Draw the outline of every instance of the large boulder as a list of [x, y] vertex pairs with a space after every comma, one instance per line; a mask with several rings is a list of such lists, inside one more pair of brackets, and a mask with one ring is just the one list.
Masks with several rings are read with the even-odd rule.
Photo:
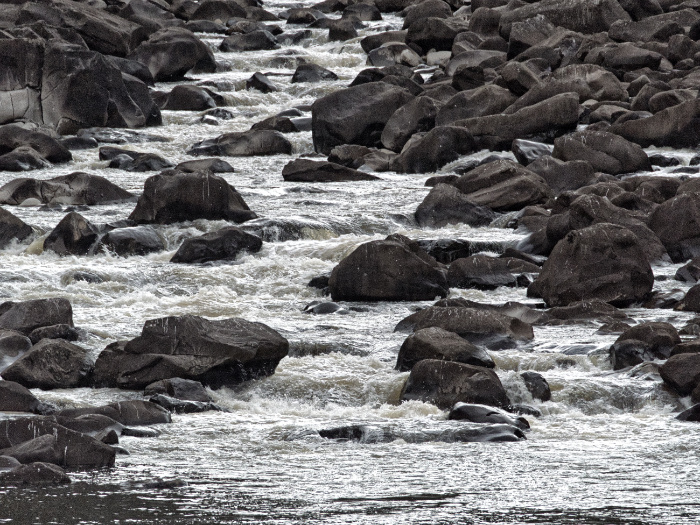
[[392, 164], [396, 171], [403, 173], [423, 173], [436, 171], [444, 165], [456, 160], [462, 155], [473, 153], [477, 148], [474, 140], [470, 133], [461, 127], [453, 126], [439, 126], [431, 130], [423, 136], [412, 141], [406, 145], [401, 153]]
[[207, 403], [213, 400], [201, 383], [195, 381], [179, 378], [171, 378], [155, 382], [147, 386], [144, 390], [144, 396], [150, 396], [160, 394], [166, 395], [172, 398], [183, 400], [202, 402]]
[[140, 336], [124, 344], [112, 344], [100, 354], [95, 365], [93, 379], [95, 386], [110, 386], [131, 389], [140, 389], [156, 381], [176, 377], [195, 380], [214, 387], [236, 384], [249, 379], [272, 374], [280, 360], [288, 354], [288, 342], [280, 334], [263, 324], [235, 318], [212, 321], [192, 315], [178, 316], [147, 321]]
[[655, 209], [651, 214], [648, 221], [649, 228], [654, 232], [665, 247], [673, 262], [681, 262], [700, 255], [700, 193], [682, 193], [677, 196], [664, 202]]
[[32, 228], [21, 220], [2, 208], [0, 208], [0, 249], [6, 246], [14, 239], [21, 241], [30, 236], [33, 232]]
[[73, 326], [72, 309], [70, 302], [63, 298], [54, 298], [50, 299], [41, 299], [18, 302], [7, 302], [0, 304], [0, 330], [14, 330], [23, 334], [27, 335], [37, 328], [61, 324]]
[[[0, 127], [0, 154], [8, 153], [17, 148], [24, 146], [30, 147], [45, 159], [54, 163], [61, 163], [71, 161], [73, 157], [69, 150], [56, 139], [49, 134], [38, 129], [29, 129], [17, 124], [7, 124]], [[41, 118], [37, 118], [35, 122], [41, 122]]]
[[228, 220], [239, 223], [255, 218], [256, 214], [250, 210], [240, 194], [222, 178], [207, 172], [185, 173], [174, 171], [169, 171], [148, 178], [144, 185], [144, 191], [129, 218], [139, 224], [150, 223], [166, 224], [176, 222], [200, 219], [219, 220]]
[[382, 82], [370, 82], [337, 91], [316, 100], [312, 106], [312, 136], [316, 151], [328, 155], [333, 147], [344, 144], [356, 144], [368, 146], [378, 146], [385, 125], [397, 109], [409, 102], [413, 97], [408, 91], [400, 87]]
[[75, 419], [91, 415], [105, 416], [122, 425], [129, 426], [133, 426], [159, 424], [171, 423], [171, 417], [169, 413], [161, 407], [148, 401], [138, 400], [116, 402], [102, 406], [73, 408], [61, 410], [55, 416], [60, 419], [65, 418]]
[[439, 228], [451, 224], [465, 224], [476, 227], [488, 225], [496, 218], [496, 214], [490, 208], [478, 205], [452, 185], [444, 184], [437, 184], [424, 199], [418, 207], [414, 215], [417, 222], [421, 227]]
[[395, 152], [400, 152], [412, 135], [416, 133], [429, 131], [435, 126], [435, 120], [438, 113], [439, 105], [435, 100], [425, 97], [417, 97], [400, 108], [390, 117], [385, 126], [381, 136], [381, 141], [384, 147]]
[[378, 177], [344, 166], [332, 162], [322, 161], [316, 161], [308, 159], [299, 158], [292, 161], [285, 165], [282, 171], [283, 179], [288, 182], [349, 182], [360, 181], [379, 180]]
[[516, 101], [516, 97], [506, 88], [493, 84], [489, 84], [473, 89], [459, 92], [448, 100], [439, 110], [435, 120], [436, 126], [448, 125], [457, 121], [501, 113]]
[[533, 339], [533, 330], [531, 325], [520, 320], [495, 311], [455, 306], [431, 306], [408, 316], [397, 324], [395, 331], [416, 331], [432, 327], [437, 327], [457, 334], [473, 344], [482, 345], [492, 349], [509, 348], [515, 346], [518, 342], [529, 341]]
[[447, 295], [447, 284], [444, 272], [438, 263], [414, 242], [400, 235], [391, 235], [384, 240], [372, 241], [361, 245], [345, 258], [333, 269], [329, 282], [330, 291], [333, 300], [366, 301], [408, 301], [431, 300], [438, 296], [443, 297]]
[[13, 381], [4, 380], [0, 382], [0, 412], [6, 411], [15, 412], [26, 412], [35, 413], [39, 411], [41, 404], [39, 400], [25, 387]]
[[627, 121], [613, 124], [610, 128], [610, 132], [617, 134], [627, 140], [646, 148], [650, 146], [680, 148], [694, 148], [700, 144], [700, 100], [691, 100], [662, 110], [647, 118]]
[[257, 236], [248, 233], [236, 227], [227, 227], [214, 232], [191, 238], [185, 240], [169, 262], [176, 263], [201, 263], [220, 260], [233, 260], [242, 252], [257, 253], [262, 247], [262, 240]]
[[524, 282], [521, 277], [525, 274], [537, 275], [541, 267], [518, 258], [508, 257], [491, 257], [479, 254], [468, 257], [457, 259], [450, 265], [447, 276], [449, 287], [461, 288], [494, 289], [499, 286], [517, 286]]
[[77, 212], [69, 212], [57, 225], [44, 240], [43, 246], [44, 250], [50, 250], [55, 252], [60, 255], [85, 255], [89, 253], [90, 249], [97, 240], [99, 233], [98, 228], [91, 223]]
[[253, 156], [285, 154], [292, 154], [292, 145], [282, 134], [277, 131], [261, 129], [252, 129], [245, 132], [233, 132], [224, 134], [212, 139], [208, 139], [195, 144], [188, 150], [188, 154], [197, 155]]
[[651, 171], [651, 165], [648, 157], [641, 147], [615, 134], [601, 131], [583, 131], [570, 134], [556, 139], [552, 157], [565, 161], [584, 160], [590, 163], [595, 170], [614, 175], [639, 171]]
[[155, 229], [151, 226], [137, 226], [131, 227], [114, 229], [103, 236], [97, 245], [96, 250], [106, 250], [120, 256], [144, 255], [161, 251], [165, 249], [165, 244]]
[[492, 358], [485, 350], [474, 345], [458, 335], [438, 327], [432, 327], [419, 330], [408, 336], [401, 347], [397, 358], [396, 369], [400, 371], [410, 371], [416, 363], [425, 359], [435, 359], [459, 362], [467, 364], [489, 368], [494, 368], [495, 364]]
[[23, 355], [2, 372], [3, 378], [8, 381], [13, 381], [29, 388], [51, 389], [58, 388], [73, 388], [87, 385], [88, 377], [93, 363], [88, 350], [61, 339], [42, 339]]
[[6, 39], [0, 39], [0, 60], [3, 65], [3, 75], [0, 84], [0, 123], [24, 120], [35, 122], [42, 122], [40, 97], [41, 83], [41, 72], [43, 67], [44, 49], [44, 43], [36, 39]]
[[644, 299], [652, 289], [654, 281], [653, 272], [639, 240], [630, 230], [624, 227], [607, 223], [601, 223], [585, 228], [569, 232], [555, 247], [545, 263], [539, 276], [528, 289], [528, 295], [543, 298], [549, 306], [565, 306], [576, 301], [598, 299], [619, 306], [626, 306]]
[[0, 486], [36, 486], [66, 484], [72, 482], [65, 471], [56, 465], [42, 462], [34, 462], [29, 464], [19, 466], [11, 470], [4, 472], [0, 472]]
[[33, 198], [39, 204], [94, 205], [137, 200], [134, 195], [102, 177], [82, 172], [76, 172], [56, 177], [46, 180], [40, 180], [29, 178], [15, 178], [0, 188], [0, 204], [20, 205]]
[[660, 373], [663, 380], [672, 388], [682, 396], [690, 395], [693, 391], [700, 383], [700, 353], [686, 353], [672, 356], [661, 366]]
[[216, 64], [212, 50], [189, 30], [177, 27], [168, 27], [154, 33], [144, 42], [135, 49], [129, 58], [147, 66], [155, 81], [171, 81], [181, 79], [188, 71], [201, 72], [216, 72]]
[[421, 361], [414, 365], [401, 393], [400, 401], [407, 401], [416, 400], [434, 404], [442, 409], [450, 409], [458, 402], [482, 404], [491, 406], [502, 407], [508, 406], [510, 402], [504, 388], [495, 372], [487, 368], [449, 361], [427, 359]]

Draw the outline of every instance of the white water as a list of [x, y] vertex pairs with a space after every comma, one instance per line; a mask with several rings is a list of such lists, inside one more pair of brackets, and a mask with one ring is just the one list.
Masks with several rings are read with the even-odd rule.
[[[0, 491], [0, 522], [23, 523], [626, 523], [696, 523], [700, 514], [697, 468], [700, 434], [697, 426], [672, 419], [682, 405], [656, 381], [612, 372], [605, 351], [616, 336], [596, 334], [596, 324], [535, 328], [535, 342], [520, 349], [492, 352], [499, 374], [513, 402], [531, 404], [543, 412], [542, 418], [527, 417], [533, 427], [526, 442], [497, 444], [393, 443], [369, 445], [328, 442], [312, 431], [353, 423], [369, 423], [410, 432], [453, 426], [435, 406], [414, 402], [398, 405], [399, 392], [407, 374], [394, 371], [395, 357], [406, 334], [392, 333], [397, 322], [425, 303], [361, 304], [347, 315], [314, 316], [301, 312], [307, 303], [321, 298], [318, 290], [305, 286], [311, 278], [327, 272], [359, 244], [397, 232], [413, 238], [459, 238], [492, 241], [517, 241], [520, 236], [506, 229], [453, 226], [437, 230], [419, 230], [410, 217], [427, 192], [424, 176], [382, 173], [380, 182], [306, 185], [284, 183], [280, 172], [291, 157], [226, 158], [237, 170], [225, 177], [261, 217], [306, 223], [301, 240], [265, 243], [261, 253], [244, 256], [234, 263], [203, 266], [174, 265], [167, 262], [184, 238], [223, 227], [224, 221], [204, 221], [157, 227], [167, 246], [166, 252], [142, 257], [121, 258], [102, 253], [91, 257], [61, 257], [19, 244], [0, 252], [0, 295], [5, 301], [59, 296], [70, 298], [82, 344], [97, 353], [112, 341], [138, 336], [145, 319], [188, 313], [214, 318], [238, 316], [268, 324], [290, 340], [292, 349], [272, 377], [211, 393], [217, 402], [231, 412], [175, 416], [158, 439], [123, 438], [121, 444], [131, 455], [118, 457], [115, 470], [72, 474], [75, 483], [67, 487]], [[255, 122], [345, 86], [366, 64], [359, 43], [327, 43], [324, 31], [314, 30], [314, 37], [303, 45], [269, 52], [216, 54], [225, 71], [197, 78], [231, 86], [224, 93], [237, 117], [216, 127], [200, 124], [198, 112], [164, 112], [164, 126], [146, 131], [169, 137], [171, 142], [130, 145], [134, 150], [155, 152], [176, 163], [190, 158], [184, 151], [196, 141], [247, 128]], [[42, 179], [82, 169], [103, 176], [137, 194], [150, 173], [138, 174], [106, 169], [94, 150], [75, 152], [73, 163], [29, 174]], [[64, 407], [99, 404], [141, 396], [133, 391], [77, 389], [35, 393], [42, 399]], [[336, 71], [342, 80], [318, 84], [288, 84], [296, 65], [288, 51]], [[10, 210], [43, 233], [51, 230], [66, 213], [19, 206]], [[454, 290], [452, 296], [493, 303], [526, 300], [524, 288], [492, 291]], [[553, 400], [545, 403], [533, 400], [518, 375], [523, 370], [541, 371], [552, 387]], [[268, 95], [244, 90], [244, 81], [257, 70], [288, 74], [271, 78], [282, 90]], [[98, 224], [126, 218], [134, 206], [96, 206], [80, 213]], [[691, 315], [640, 309], [628, 312], [637, 320], [664, 320], [681, 327]], [[678, 265], [656, 266], [657, 289], [688, 288], [671, 279]], [[295, 156], [313, 151], [310, 133], [289, 134]], [[69, 274], [85, 270], [101, 276], [102, 283], [74, 282]], [[396, 17], [387, 17], [361, 33], [400, 26]], [[171, 488], [152, 488], [153, 480], [182, 481]], [[17, 175], [0, 172], [0, 184]], [[222, 37], [203, 36], [214, 47]], [[591, 353], [571, 356], [578, 349], [585, 346]], [[687, 162], [692, 152], [675, 152]]]

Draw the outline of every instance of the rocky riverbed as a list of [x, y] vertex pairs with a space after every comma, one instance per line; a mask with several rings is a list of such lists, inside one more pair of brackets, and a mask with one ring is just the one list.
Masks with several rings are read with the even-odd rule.
[[700, 143], [700, 5], [672, 0], [411, 1], [398, 0], [302, 2], [141, 0], [0, 2], [0, 279], [0, 520], [21, 523], [103, 523], [117, 521], [180, 523], [696, 523], [699, 488], [693, 470], [700, 415], [700, 312], [697, 148]]

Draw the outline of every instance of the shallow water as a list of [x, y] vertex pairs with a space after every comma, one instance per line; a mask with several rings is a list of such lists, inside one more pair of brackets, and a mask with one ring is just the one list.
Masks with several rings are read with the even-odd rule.
[[[399, 320], [431, 302], [358, 304], [346, 315], [313, 316], [302, 312], [305, 304], [321, 298], [318, 290], [305, 286], [311, 278], [328, 272], [359, 244], [397, 232], [417, 239], [456, 238], [493, 242], [493, 250], [523, 237], [509, 229], [453, 226], [435, 230], [417, 228], [411, 216], [427, 192], [424, 175], [380, 174], [382, 181], [338, 184], [293, 184], [282, 181], [281, 171], [291, 157], [226, 158], [237, 170], [225, 176], [261, 218], [295, 222], [301, 238], [265, 243], [259, 254], [243, 256], [232, 264], [174, 265], [168, 262], [183, 239], [225, 226], [223, 221], [203, 221], [156, 227], [166, 243], [166, 252], [140, 257], [120, 258], [103, 252], [89, 257], [61, 257], [39, 250], [41, 237], [57, 224], [66, 211], [44, 211], [34, 207], [12, 207], [11, 211], [37, 229], [34, 244], [11, 246], [0, 253], [0, 296], [4, 301], [63, 296], [71, 300], [82, 344], [98, 354], [109, 342], [138, 336], [145, 319], [189, 313], [214, 318], [237, 316], [268, 324], [290, 340], [291, 350], [271, 377], [211, 393], [228, 412], [173, 416], [173, 425], [161, 425], [159, 439], [122, 438], [121, 444], [131, 455], [118, 457], [114, 470], [72, 473], [73, 485], [46, 489], [0, 489], [0, 523], [465, 523], [675, 524], [699, 522], [700, 484], [696, 473], [700, 447], [699, 427], [672, 419], [682, 404], [656, 380], [612, 371], [605, 352], [616, 336], [596, 334], [596, 324], [535, 328], [535, 341], [518, 349], [491, 352], [511, 400], [532, 405], [542, 411], [542, 418], [527, 417], [532, 427], [527, 441], [515, 443], [408, 443], [404, 438], [382, 444], [337, 443], [321, 439], [315, 430], [353, 423], [377, 425], [407, 436], [455, 427], [437, 407], [417, 402], [397, 404], [407, 374], [394, 371], [397, 352], [406, 334], [392, 332]], [[222, 71], [196, 79], [219, 84], [236, 117], [217, 126], [201, 125], [199, 112], [164, 112], [164, 126], [147, 131], [168, 137], [170, 142], [129, 145], [133, 149], [158, 153], [175, 163], [191, 158], [184, 152], [195, 141], [249, 128], [250, 124], [345, 86], [366, 64], [359, 43], [328, 43], [324, 31], [313, 30], [314, 37], [292, 48], [258, 53], [216, 53]], [[73, 163], [29, 174], [41, 179], [81, 170], [101, 175], [137, 194], [150, 174], [107, 169], [94, 150], [75, 152]], [[38, 397], [63, 407], [90, 405], [140, 397], [140, 393], [103, 389], [36, 391]], [[314, 85], [289, 83], [299, 55], [335, 71], [342, 80]], [[496, 291], [454, 290], [452, 296], [493, 303], [527, 300], [524, 289], [500, 289]], [[552, 387], [552, 400], [545, 403], [533, 400], [518, 375], [523, 369], [541, 371]], [[97, 224], [126, 219], [134, 204], [95, 206], [80, 213]], [[243, 89], [245, 81], [254, 71], [272, 71], [280, 93], [264, 94]], [[630, 310], [634, 319], [670, 321], [680, 328], [691, 316], [667, 310]], [[679, 265], [656, 265], [657, 289], [689, 288], [671, 279]], [[295, 156], [313, 151], [310, 133], [289, 134]], [[360, 33], [401, 26], [397, 17], [386, 17]], [[72, 280], [74, 271], [89, 271], [103, 278], [99, 284]], [[265, 231], [273, 240], [286, 232], [279, 227]], [[671, 152], [688, 164], [692, 151]], [[0, 185], [17, 175], [0, 171]], [[201, 35], [214, 47], [222, 38]], [[459, 161], [440, 170], [448, 174]]]

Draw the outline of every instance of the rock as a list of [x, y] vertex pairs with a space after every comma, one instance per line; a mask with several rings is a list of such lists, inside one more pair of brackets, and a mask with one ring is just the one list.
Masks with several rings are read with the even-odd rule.
[[520, 374], [521, 377], [524, 381], [526, 387], [534, 399], [537, 399], [545, 402], [551, 400], [551, 392], [549, 384], [543, 376], [537, 372], [527, 371]]
[[378, 177], [344, 166], [332, 162], [318, 161], [300, 158], [289, 162], [282, 170], [282, 175], [285, 181], [290, 182], [349, 182], [360, 181], [379, 180]]
[[218, 49], [224, 52], [234, 52], [253, 51], [278, 49], [280, 47], [275, 37], [267, 31], [263, 30], [257, 30], [243, 34], [239, 34], [235, 33], [225, 38]]
[[573, 191], [585, 186], [592, 184], [595, 180], [595, 171], [589, 162], [582, 160], [576, 160], [567, 162], [548, 156], [542, 156], [527, 165], [528, 169], [542, 177], [555, 194], [559, 194], [566, 191]]
[[199, 413], [214, 410], [221, 410], [218, 406], [210, 402], [190, 401], [177, 399], [163, 394], [157, 394], [150, 397], [149, 401], [158, 405], [164, 408], [170, 412], [179, 413]]
[[489, 406], [459, 402], [452, 407], [448, 416], [448, 420], [464, 420], [478, 423], [501, 424], [505, 424], [514, 426], [522, 430], [530, 430], [530, 425], [524, 417], [513, 417], [505, 412]]
[[204, 43], [189, 30], [179, 27], [168, 27], [151, 34], [147, 41], [140, 44], [128, 58], [144, 64], [149, 70], [155, 81], [164, 82], [182, 79], [187, 72], [192, 71], [196, 73], [211, 72], [216, 71], [216, 64], [213, 53]]
[[98, 229], [77, 212], [69, 212], [49, 234], [45, 239], [43, 245], [44, 250], [50, 250], [55, 252], [60, 255], [87, 255], [91, 247], [98, 240]]
[[683, 298], [673, 309], [677, 311], [681, 311], [700, 312], [700, 286], [696, 285], [690, 288]]
[[627, 338], [627, 339], [615, 342], [610, 348], [610, 359], [614, 370], [620, 370], [629, 367], [635, 366], [641, 363], [654, 360], [657, 356], [649, 343], [636, 339]]
[[416, 331], [432, 327], [437, 327], [449, 332], [453, 332], [475, 345], [483, 345], [490, 349], [513, 348], [518, 342], [532, 340], [534, 336], [531, 325], [520, 320], [494, 311], [462, 307], [444, 307], [432, 306], [417, 312], [405, 318], [395, 327], [395, 331]]
[[132, 426], [171, 423], [171, 417], [168, 411], [161, 407], [148, 401], [138, 400], [132, 400], [130, 401], [122, 401], [98, 407], [91, 407], [64, 409], [57, 413], [57, 417], [76, 418], [90, 414], [106, 416], [123, 425]]
[[71, 161], [73, 158], [71, 152], [57, 140], [48, 134], [38, 129], [29, 129], [17, 124], [7, 124], [0, 127], [0, 154], [5, 154], [23, 146], [27, 146], [31, 148], [43, 158], [54, 163], [62, 163]]
[[452, 124], [457, 121], [501, 113], [516, 101], [516, 97], [507, 89], [494, 84], [491, 84], [460, 92], [448, 100], [439, 110], [434, 123], [439, 126]]
[[434, 128], [422, 137], [407, 144], [399, 156], [394, 160], [393, 165], [398, 172], [405, 173], [417, 173], [434, 172], [446, 164], [458, 159], [460, 155], [472, 153], [477, 149], [474, 140], [468, 131], [456, 126], [441, 126]]
[[502, 407], [509, 405], [509, 399], [497, 375], [490, 369], [449, 361], [427, 359], [419, 362], [414, 366], [402, 390], [400, 398], [402, 402], [416, 400], [434, 404], [442, 409], [449, 409], [458, 402], [482, 404], [490, 406]]
[[617, 306], [626, 306], [637, 301], [642, 301], [652, 288], [654, 280], [653, 273], [639, 240], [630, 230], [621, 226], [602, 223], [568, 233], [555, 247], [550, 256], [543, 266], [540, 275], [528, 289], [528, 296], [542, 297], [549, 306], [565, 306], [577, 301], [584, 300], [599, 299]]
[[137, 226], [135, 227], [119, 228], [111, 231], [104, 235], [100, 240], [97, 246], [96, 250], [106, 250], [120, 256], [144, 255], [165, 250], [165, 245], [160, 236], [154, 228], [149, 226]]
[[146, 321], [142, 335], [124, 345], [113, 344], [102, 352], [96, 361], [93, 379], [95, 386], [117, 386], [121, 388], [140, 389], [156, 381], [177, 377], [195, 380], [214, 387], [237, 384], [245, 380], [272, 374], [278, 363], [288, 353], [288, 342], [275, 331], [260, 323], [253, 323], [237, 318], [212, 321], [190, 315]]
[[262, 240], [258, 237], [245, 232], [238, 227], [227, 227], [219, 230], [185, 240], [169, 262], [176, 263], [201, 263], [220, 260], [234, 260], [241, 252], [258, 253], [262, 247]]
[[148, 86], [154, 86], [154, 79], [149, 69], [143, 64], [137, 61], [113, 56], [106, 56], [107, 61], [123, 73], [135, 77]]
[[7, 302], [0, 304], [0, 330], [14, 330], [23, 334], [28, 334], [40, 327], [62, 324], [73, 325], [71, 302], [64, 298], [53, 298], [51, 299], [41, 299], [18, 302]]
[[449, 332], [437, 327], [431, 327], [419, 330], [408, 336], [400, 348], [396, 365], [396, 369], [402, 372], [411, 370], [415, 364], [424, 359], [434, 359], [457, 362], [489, 368], [495, 368], [493, 360], [485, 350], [475, 346], [455, 333]]
[[700, 421], [700, 404], [696, 404], [677, 415], [675, 419], [681, 421], [696, 422]]
[[5, 486], [25, 486], [29, 485], [34, 486], [67, 484], [72, 482], [63, 469], [55, 465], [39, 462], [34, 462], [26, 465], [23, 465], [6, 472], [0, 472], [0, 485]]
[[375, 147], [379, 142], [383, 128], [394, 112], [413, 98], [409, 92], [402, 88], [381, 82], [370, 82], [334, 92], [316, 100], [312, 106], [312, 134], [315, 150], [326, 155], [336, 146], [344, 144], [356, 144]]
[[10, 152], [0, 156], [0, 171], [8, 171], [17, 172], [38, 169], [50, 168], [51, 164], [32, 148], [27, 146], [20, 146]]
[[538, 142], [517, 139], [512, 142], [511, 149], [512, 153], [515, 155], [517, 161], [525, 166], [543, 157], [550, 157], [553, 148], [549, 145]]
[[306, 305], [303, 311], [306, 313], [310, 313], [318, 315], [324, 315], [333, 313], [344, 314], [348, 314], [349, 312], [336, 303], [332, 302], [327, 302], [313, 301]]
[[131, 201], [137, 199], [133, 194], [112, 183], [103, 177], [82, 172], [76, 172], [60, 176], [45, 180], [40, 180], [28, 178], [15, 178], [0, 188], [0, 204], [20, 205], [29, 199], [35, 199], [42, 204], [91, 205]]
[[516, 426], [501, 424], [453, 428], [425, 429], [418, 431], [378, 427], [366, 425], [353, 425], [321, 430], [318, 434], [324, 438], [345, 441], [351, 440], [364, 444], [391, 443], [400, 440], [405, 443], [445, 442], [449, 443], [462, 442], [512, 442], [526, 439], [524, 433]]
[[434, 49], [438, 51], [450, 51], [454, 40], [458, 33], [468, 29], [468, 24], [465, 20], [453, 17], [447, 18], [428, 17], [415, 20], [410, 26], [406, 35], [406, 44], [410, 45], [413, 44], [418, 46], [424, 50]]
[[9, 212], [1, 208], [0, 209], [0, 249], [5, 247], [14, 239], [21, 241], [30, 236], [33, 232], [32, 228], [21, 220]]
[[427, 97], [417, 97], [400, 108], [390, 117], [385, 126], [381, 136], [381, 141], [384, 147], [398, 153], [415, 133], [426, 132], [432, 129], [435, 125], [435, 120], [439, 107], [435, 101]]
[[[456, 288], [473, 288], [487, 290], [495, 289], [499, 286], [519, 286], [523, 281], [524, 274], [539, 274], [540, 267], [522, 260], [514, 258], [500, 258], [483, 255], [474, 255], [469, 257], [457, 259], [450, 265], [447, 276], [449, 286]], [[530, 284], [526, 278], [524, 282]]]
[[255, 72], [246, 82], [246, 90], [254, 89], [266, 93], [276, 92], [279, 90], [276, 85], [269, 80], [267, 76], [259, 72]]
[[212, 173], [232, 173], [235, 171], [233, 166], [232, 166], [227, 162], [218, 158], [206, 158], [182, 162], [175, 167], [175, 171], [180, 171], [185, 173], [189, 173], [201, 171], [209, 171]]
[[162, 224], [200, 219], [219, 220], [227, 220], [239, 223], [258, 217], [249, 208], [239, 193], [222, 178], [207, 172], [185, 173], [173, 171], [162, 173], [148, 178], [144, 185], [144, 191], [129, 218], [139, 224], [155, 223]]
[[32, 344], [36, 344], [43, 339], [61, 339], [69, 341], [74, 341], [78, 340], [78, 332], [74, 327], [67, 324], [58, 324], [54, 325], [37, 328], [31, 331], [28, 336]]
[[324, 81], [333, 81], [339, 79], [337, 75], [331, 71], [318, 65], [310, 63], [300, 64], [295, 71], [291, 79], [290, 83], [312, 83]]
[[328, 20], [327, 24], [326, 24], [329, 30], [328, 37], [328, 41], [344, 41], [359, 37], [354, 25], [354, 22], [346, 19], [341, 19], [339, 20]]
[[177, 85], [167, 95], [164, 102], [160, 104], [161, 108], [165, 110], [184, 111], [203, 111], [217, 107], [217, 102], [212, 96], [210, 90], [198, 86], [190, 85]]
[[345, 258], [333, 269], [329, 282], [331, 296], [334, 301], [344, 300], [349, 301], [374, 301], [431, 300], [437, 296], [444, 297], [447, 293], [447, 283], [443, 272], [436, 261], [425, 252], [414, 242], [400, 235], [392, 235], [383, 240], [366, 243], [361, 245]]
[[691, 100], [662, 110], [650, 117], [613, 124], [609, 131], [614, 133], [633, 143], [645, 148], [650, 146], [679, 148], [694, 147], [700, 145], [700, 102], [696, 100]]
[[27, 336], [15, 330], [2, 329], [0, 332], [0, 360], [1, 360], [7, 357], [15, 357], [27, 351], [33, 344]]
[[86, 386], [89, 374], [93, 364], [89, 351], [61, 339], [42, 339], [1, 373], [6, 381], [13, 381], [29, 388], [51, 389], [58, 388], [70, 388]]
[[23, 412], [38, 413], [41, 405], [40, 401], [25, 387], [14, 381], [4, 380], [0, 382], [0, 412]]
[[292, 154], [292, 145], [283, 135], [276, 131], [266, 130], [250, 130], [245, 132], [237, 132], [227, 133], [213, 139], [209, 139], [195, 144], [186, 152], [192, 155], [214, 155], [237, 156], [255, 156], [285, 154]]
[[681, 396], [685, 396], [690, 395], [700, 382], [700, 353], [691, 353], [689, 354], [679, 354], [671, 357], [660, 367], [660, 373], [663, 380]]
[[651, 171], [651, 166], [647, 155], [639, 146], [611, 133], [599, 131], [584, 131], [570, 134], [555, 140], [555, 145], [552, 156], [564, 161], [584, 160], [590, 163], [595, 170], [614, 175], [639, 171]]
[[648, 226], [658, 237], [666, 249], [673, 262], [679, 263], [700, 255], [700, 204], [700, 193], [682, 193], [677, 196], [662, 203], [650, 214], [648, 221]]
[[696, 257], [677, 270], [674, 279], [679, 281], [693, 283], [697, 283], [700, 278], [700, 258]]
[[448, 184], [437, 184], [428, 194], [418, 207], [415, 213], [415, 219], [421, 227], [441, 228], [449, 224], [465, 224], [476, 227], [488, 225], [496, 218], [496, 214], [488, 207], [478, 205], [471, 201], [468, 197], [453, 186]]
[[163, 394], [176, 399], [202, 402], [207, 403], [213, 400], [200, 382], [179, 378], [169, 378], [153, 383], [145, 387], [144, 396], [148, 397], [158, 394]]

